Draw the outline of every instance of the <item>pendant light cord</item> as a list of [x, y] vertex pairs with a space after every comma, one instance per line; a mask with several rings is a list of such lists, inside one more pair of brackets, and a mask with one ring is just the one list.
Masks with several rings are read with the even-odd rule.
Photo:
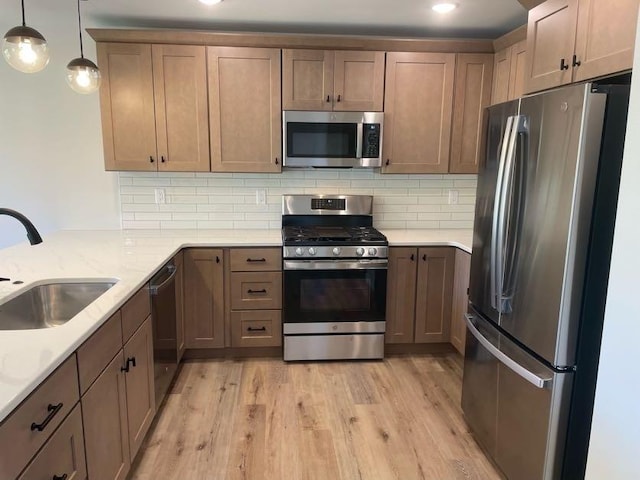
[[80, 0], [77, 0], [78, 21], [79, 30], [80, 48], [81, 58], [84, 58], [83, 51], [82, 27], [81, 23], [80, 6]]
[[22, 18], [22, 25], [23, 27], [26, 26], [25, 17], [25, 13], [24, 0], [21, 0]]

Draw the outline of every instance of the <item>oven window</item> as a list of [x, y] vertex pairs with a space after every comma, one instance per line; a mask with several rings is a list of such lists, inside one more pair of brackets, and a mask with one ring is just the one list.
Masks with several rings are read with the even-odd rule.
[[352, 321], [381, 321], [385, 320], [386, 300], [386, 288], [387, 270], [314, 270], [310, 271], [300, 270], [286, 270], [284, 274], [284, 321], [294, 323]]
[[356, 158], [357, 123], [313, 123], [287, 122], [287, 157], [329, 158]]

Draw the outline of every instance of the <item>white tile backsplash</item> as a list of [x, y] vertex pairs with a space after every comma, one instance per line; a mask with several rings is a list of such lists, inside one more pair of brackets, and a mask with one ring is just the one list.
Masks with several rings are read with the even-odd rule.
[[[128, 229], [159, 228], [163, 229], [226, 228], [257, 229], [279, 229], [281, 222], [281, 198], [283, 194], [317, 193], [374, 195], [374, 225], [379, 228], [398, 229], [429, 228], [464, 229], [473, 228], [476, 182], [476, 175], [383, 175], [372, 170], [330, 170], [288, 170], [280, 174], [123, 172], [119, 174], [122, 227]], [[166, 204], [155, 205], [155, 188], [165, 189]], [[266, 190], [266, 205], [256, 205], [256, 190]], [[458, 190], [458, 205], [448, 205], [449, 190]]]

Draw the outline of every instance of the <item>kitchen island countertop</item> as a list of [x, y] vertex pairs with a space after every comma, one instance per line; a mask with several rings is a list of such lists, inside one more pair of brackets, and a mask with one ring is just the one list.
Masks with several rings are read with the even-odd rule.
[[[166, 263], [183, 247], [217, 247], [282, 246], [281, 230], [166, 230], [162, 231], [130, 230], [108, 230], [104, 231], [61, 231], [45, 236], [42, 244], [31, 246], [26, 243], [0, 250], [0, 277], [9, 277], [12, 282], [0, 282], [0, 303], [7, 301], [27, 289], [46, 280], [117, 280], [115, 285], [66, 324], [52, 328], [34, 330], [0, 331], [0, 422], [6, 418], [19, 404]], [[392, 246], [454, 246], [470, 252], [472, 232], [468, 230], [382, 230]], [[24, 282], [18, 285], [11, 283], [16, 280]]]

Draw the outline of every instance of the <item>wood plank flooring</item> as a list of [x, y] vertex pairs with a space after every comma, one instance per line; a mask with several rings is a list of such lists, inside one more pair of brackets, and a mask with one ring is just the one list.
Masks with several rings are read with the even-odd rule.
[[470, 435], [460, 409], [462, 359], [456, 354], [400, 356], [374, 362], [346, 362], [286, 363], [278, 359], [213, 360], [188, 362], [184, 365], [151, 430], [130, 475], [135, 480], [169, 479], [194, 480], [360, 480], [467, 479], [488, 480], [501, 478]]

